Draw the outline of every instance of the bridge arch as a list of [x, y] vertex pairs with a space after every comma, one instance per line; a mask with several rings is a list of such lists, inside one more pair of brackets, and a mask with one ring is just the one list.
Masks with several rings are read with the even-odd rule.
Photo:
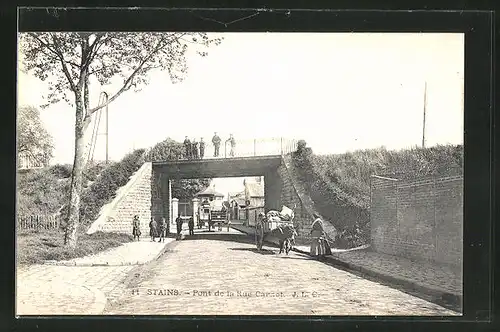
[[152, 162], [152, 178], [151, 185], [152, 189], [151, 202], [151, 213], [152, 217], [159, 218], [163, 217], [170, 222], [173, 222], [175, 218], [172, 213], [171, 203], [173, 198], [171, 194], [172, 190], [171, 185], [172, 180], [203, 178], [216, 178], [237, 177], [264, 176], [265, 211], [273, 209], [277, 210], [281, 209], [282, 203], [281, 196], [283, 184], [279, 169], [283, 161], [281, 155], [272, 155], [270, 156], [210, 159], [197, 160], [161, 161]]

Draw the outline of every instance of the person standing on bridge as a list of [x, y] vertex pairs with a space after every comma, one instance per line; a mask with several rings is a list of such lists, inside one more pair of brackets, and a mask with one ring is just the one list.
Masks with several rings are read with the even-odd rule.
[[198, 147], [198, 143], [194, 137], [192, 143], [192, 147], [193, 153], [192, 151], [193, 159], [199, 159]]
[[205, 143], [203, 139], [203, 138], [202, 136], [199, 143], [200, 159], [203, 159], [204, 155], [205, 147]]
[[185, 153], [185, 158], [187, 159], [191, 159], [192, 149], [191, 143], [187, 136], [186, 136], [184, 141]]
[[218, 157], [219, 156], [219, 152], [221, 140], [219, 136], [218, 137], [217, 132], [215, 132], [213, 138], [212, 137], [212, 142], [214, 146], [214, 157]]
[[236, 142], [233, 136], [233, 134], [230, 134], [230, 136], [228, 140], [227, 139], [226, 144], [229, 143], [230, 145], [230, 154], [228, 154], [232, 157], [234, 157], [235, 153], [235, 150]]

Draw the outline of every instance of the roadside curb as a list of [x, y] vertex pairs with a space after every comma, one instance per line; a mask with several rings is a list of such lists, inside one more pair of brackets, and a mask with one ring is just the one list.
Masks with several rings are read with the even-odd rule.
[[[367, 276], [383, 281], [389, 284], [398, 285], [404, 289], [429, 296], [434, 300], [432, 301], [440, 305], [451, 306], [455, 308], [454, 311], [458, 308], [462, 308], [463, 296], [459, 294], [455, 294], [445, 290], [423, 285], [402, 277], [396, 277], [371, 269], [359, 265], [346, 262], [334, 256], [326, 256], [327, 263], [344, 268], [351, 271], [355, 271]], [[299, 253], [309, 255], [309, 252], [295, 248], [291, 249]], [[249, 235], [249, 233], [242, 230], [236, 229]]]
[[433, 301], [441, 305], [451, 305], [456, 308], [461, 308], [462, 304], [463, 296], [458, 294], [454, 294], [445, 290], [423, 285], [403, 277], [396, 277], [371, 269], [359, 265], [346, 262], [333, 256], [327, 256], [327, 262], [335, 265], [340, 266], [352, 271], [356, 271], [360, 273], [388, 283], [400, 286], [404, 289], [432, 297]]
[[168, 245], [175, 241], [170, 241], [163, 244], [163, 246], [154, 257], [147, 260], [142, 261], [130, 262], [124, 262], [108, 263], [110, 262], [93, 263], [81, 262], [81, 263], [74, 261], [73, 262], [69, 261], [46, 261], [41, 264], [46, 265], [56, 266], [79, 267], [92, 267], [107, 266], [111, 267], [116, 266], [134, 266], [143, 265], [158, 259], [165, 251]]

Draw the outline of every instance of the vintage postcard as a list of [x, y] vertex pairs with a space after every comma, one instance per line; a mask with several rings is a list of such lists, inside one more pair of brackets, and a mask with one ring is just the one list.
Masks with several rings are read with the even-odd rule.
[[18, 155], [16, 252], [17, 258], [16, 315], [377, 315], [462, 316], [463, 200], [464, 34], [454, 33], [265, 33], [145, 32], [22, 32], [18, 36], [18, 78], [17, 141]]

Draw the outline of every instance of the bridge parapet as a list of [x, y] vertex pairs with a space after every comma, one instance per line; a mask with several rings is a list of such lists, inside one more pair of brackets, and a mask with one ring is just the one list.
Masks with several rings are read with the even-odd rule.
[[283, 155], [296, 151], [297, 147], [297, 140], [280, 137], [273, 137], [275, 138], [253, 139], [235, 139], [236, 143], [234, 148], [232, 148], [230, 142], [226, 142], [222, 141], [219, 148], [219, 153], [217, 157], [215, 154], [215, 147], [211, 141], [207, 140], [205, 142], [205, 147], [203, 159], [232, 158], [260, 156]]

